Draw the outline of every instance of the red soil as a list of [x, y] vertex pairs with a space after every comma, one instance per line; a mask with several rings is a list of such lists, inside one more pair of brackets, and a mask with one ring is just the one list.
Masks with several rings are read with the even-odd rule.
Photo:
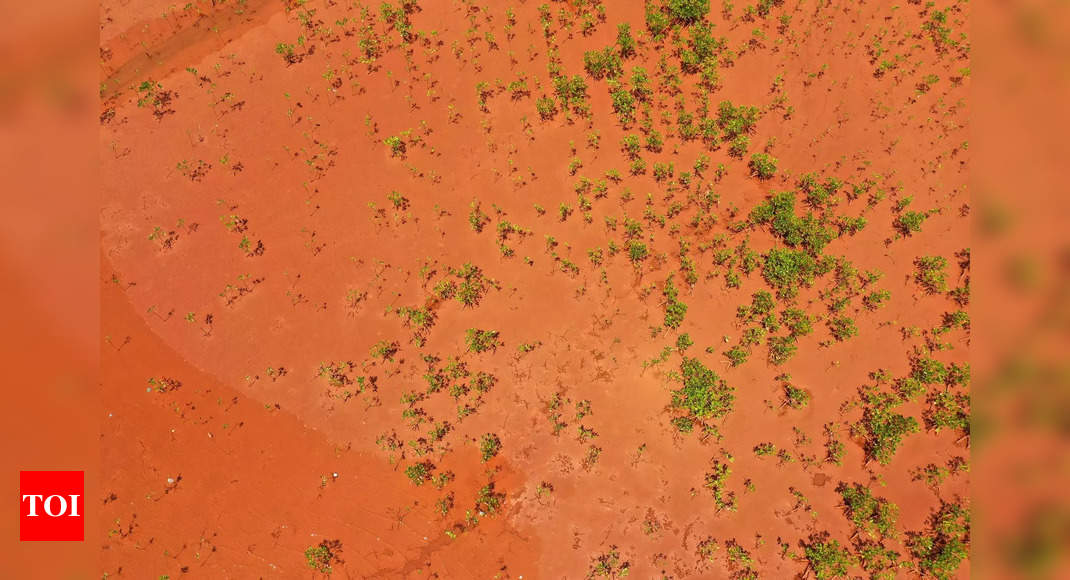
[[[708, 253], [695, 253], [701, 280], [691, 289], [675, 277], [689, 309], [681, 329], [696, 341], [690, 351], [737, 389], [735, 408], [719, 426], [721, 441], [680, 433], [669, 423], [675, 361], [644, 369], [676, 333], [651, 334], [663, 317], [659, 291], [679, 248], [669, 228], [643, 223], [656, 255], [638, 275], [623, 253], [606, 261], [606, 285], [585, 251], [623, 238], [602, 225], [603, 216], [641, 218], [648, 190], [660, 215], [670, 206], [652, 175], [628, 176], [620, 128], [603, 81], [587, 80], [600, 147], [586, 146], [587, 122], [541, 121], [533, 101], [552, 92], [536, 4], [516, 4], [515, 38], [507, 38], [505, 6], [469, 13], [462, 3], [425, 3], [411, 18], [415, 30], [436, 34], [405, 49], [390, 31], [390, 48], [372, 67], [352, 62], [358, 42], [338, 20], [360, 14], [342, 3], [312, 3], [315, 20], [337, 32], [326, 40], [277, 3], [251, 1], [237, 16], [231, 3], [163, 19], [164, 3], [144, 3], [137, 11], [105, 1], [102, 126], [104, 403], [101, 529], [101, 572], [120, 576], [287, 577], [309, 574], [303, 551], [325, 539], [342, 542], [333, 575], [369, 578], [583, 578], [594, 558], [616, 545], [635, 577], [728, 577], [725, 543], [733, 539], [749, 551], [762, 577], [786, 578], [807, 568], [799, 542], [820, 531], [848, 545], [853, 529], [835, 489], [840, 482], [863, 483], [899, 506], [899, 538], [890, 542], [909, 562], [904, 532], [924, 530], [939, 501], [966, 494], [968, 475], [952, 476], [934, 493], [911, 471], [970, 453], [960, 433], [925, 431], [907, 437], [888, 466], [866, 461], [845, 427], [861, 416], [857, 391], [877, 368], [899, 378], [910, 373], [911, 327], [935, 328], [952, 302], [920, 293], [913, 279], [915, 256], [945, 255], [956, 286], [954, 253], [968, 246], [965, 218], [965, 84], [950, 81], [968, 62], [934, 52], [919, 5], [782, 5], [766, 20], [725, 23], [717, 5], [709, 17], [733, 47], [745, 46], [755, 27], [768, 36], [720, 71], [722, 85], [710, 100], [770, 107], [772, 80], [780, 73], [794, 115], [767, 108], [750, 139], [753, 153], [770, 137], [781, 171], [771, 182], [748, 177], [746, 163], [675, 137], [647, 161], [674, 161], [681, 172], [704, 151], [730, 171], [717, 185], [719, 222], [710, 233], [690, 233], [687, 211], [676, 220], [694, 248], [722, 232], [762, 253], [781, 244], [762, 227], [731, 234], [734, 207], [742, 218], [770, 192], [792, 189], [798, 177], [813, 170], [854, 184], [872, 178], [890, 197], [868, 209], [865, 198], [842, 202], [836, 213], [867, 218], [864, 231], [832, 241], [824, 253], [849, 258], [861, 271], [879, 269], [892, 296], [886, 307], [870, 313], [856, 300], [858, 336], [822, 348], [829, 331], [820, 323], [785, 366], [766, 365], [763, 346], [741, 367], [730, 367], [721, 354], [741, 337], [735, 310], [765, 285], [759, 270], [729, 290]], [[429, 420], [416, 431], [403, 416], [402, 393], [426, 390], [422, 355], [456, 356], [499, 379], [472, 415], [458, 420], [455, 400], [440, 392], [420, 404]], [[435, 282], [466, 262], [500, 283], [475, 309], [445, 300], [422, 348], [391, 308], [423, 306]], [[613, 43], [618, 21], [644, 31], [642, 6], [607, 5], [608, 20], [588, 36], [558, 32], [561, 59], [568, 74], [583, 74], [583, 52]], [[627, 176], [593, 204], [593, 223], [584, 225], [580, 209], [562, 223], [554, 211], [562, 201], [577, 205], [573, 185], [581, 174], [596, 180], [613, 167]], [[345, 398], [316, 371], [326, 361], [354, 361], [357, 374], [377, 377], [375, 388]], [[733, 456], [728, 488], [737, 495], [738, 512], [718, 512], [703, 482], [711, 462]], [[391, 432], [404, 442], [426, 436], [433, 419], [454, 427], [427, 457], [383, 449], [375, 440]], [[866, 51], [877, 29], [887, 29], [890, 51], [909, 55], [900, 68], [877, 78]], [[526, 71], [532, 95], [512, 101], [506, 91], [489, 98], [486, 113], [476, 105], [476, 83], [512, 80]], [[913, 237], [895, 236], [895, 201], [909, 196], [918, 211], [940, 208]], [[403, 468], [426, 458], [457, 477], [442, 490], [410, 484]], [[506, 496], [500, 512], [457, 527], [488, 480]], [[823, 425], [837, 420], [849, 450], [843, 467], [823, 462]], [[505, 344], [492, 353], [466, 353], [466, 328], [498, 329]], [[804, 410], [779, 409], [783, 372], [813, 395]], [[498, 215], [534, 233], [508, 241], [517, 256], [503, 258], [494, 239]], [[751, 452], [763, 441], [819, 461], [782, 464]], [[150, 79], [169, 92], [158, 108], [137, 105], [139, 83]], [[383, 139], [411, 129], [423, 142], [410, 142], [404, 158], [393, 158]], [[546, 408], [555, 393], [563, 394], [566, 429], [554, 436]], [[957, 330], [940, 360], [966, 362], [969, 335]], [[812, 314], [825, 315], [820, 283], [801, 292], [798, 303]], [[483, 464], [477, 440], [486, 432], [501, 436], [502, 454]], [[561, 242], [556, 252], [581, 266], [571, 277], [545, 252], [545, 235]], [[375, 360], [366, 353], [381, 339], [401, 344], [394, 361]], [[301, 62], [287, 64], [274, 48], [305, 36]], [[467, 223], [473, 198], [493, 219], [480, 234]], [[655, 77], [659, 50], [647, 39], [637, 60]], [[706, 537], [723, 547], [711, 562], [695, 553]], [[452, 491], [457, 505], [443, 518], [434, 503]], [[924, 400], [904, 404], [899, 412], [922, 419]], [[245, 219], [243, 232], [228, 231], [222, 221], [233, 214]], [[148, 379], [180, 381], [182, 387], [157, 392]], [[797, 507], [789, 488], [804, 493], [815, 515]], [[926, 93], [915, 86], [930, 72], [942, 78]], [[584, 165], [569, 176], [570, 141]], [[243, 236], [264, 251], [249, 257], [238, 245]], [[577, 440], [580, 423], [599, 434], [591, 443]], [[591, 415], [575, 420], [575, 403], [590, 400]], [[590, 444], [602, 448], [596, 464], [582, 464]], [[792, 14], [787, 41], [774, 16]], [[394, 189], [409, 201], [397, 210], [386, 197]], [[484, 31], [493, 30], [500, 47], [488, 50]], [[346, 304], [350, 292], [367, 293], [358, 305]], [[793, 426], [813, 440], [799, 446]], [[779, 539], [798, 557], [782, 556]], [[626, 186], [636, 199], [617, 201]], [[523, 355], [518, 344], [541, 343]]]

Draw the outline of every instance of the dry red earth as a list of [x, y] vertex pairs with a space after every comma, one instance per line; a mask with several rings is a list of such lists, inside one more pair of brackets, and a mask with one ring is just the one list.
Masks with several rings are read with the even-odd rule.
[[[100, 571], [110, 577], [183, 577], [514, 578], [781, 578], [842, 572], [816, 561], [818, 544], [840, 555], [848, 577], [968, 577], [969, 565], [949, 545], [969, 546], [969, 526], [933, 528], [939, 510], [968, 509], [969, 399], [940, 416], [934, 396], [968, 395], [968, 317], [969, 257], [966, 184], [969, 69], [965, 3], [762, 2], [769, 8], [714, 5], [700, 20], [712, 24], [710, 49], [696, 58], [716, 82], [680, 68], [699, 22], [672, 21], [660, 41], [647, 26], [643, 3], [550, 2], [545, 21], [536, 2], [410, 2], [387, 9], [357, 3], [230, 1], [188, 4], [103, 2], [101, 115], [104, 411], [101, 528], [86, 533], [101, 549]], [[734, 390], [730, 408], [681, 429], [687, 398], [677, 397], [684, 358], [698, 360]], [[635, 120], [626, 126], [615, 111], [609, 80], [585, 72], [583, 53], [614, 46], [622, 22], [638, 43], [619, 77], [635, 101]], [[783, 236], [751, 210], [787, 190], [825, 244]], [[841, 486], [857, 484], [898, 507], [881, 531], [845, 510]], [[875, 457], [870, 419], [884, 412], [917, 424], [887, 456]], [[783, 310], [806, 312], [814, 330], [786, 339], [798, 349], [780, 365], [768, 361], [767, 337], [788, 335]], [[735, 157], [721, 101], [756, 108], [746, 153]], [[484, 289], [470, 305], [436, 291], [467, 263], [480, 269]], [[779, 286], [769, 260], [785, 248], [811, 260], [811, 280]], [[553, 82], [560, 73], [585, 79], [584, 109], [565, 111]], [[947, 286], [927, 292], [917, 280], [917, 257], [944, 257]], [[664, 141], [638, 150], [646, 169], [634, 175], [621, 139], [655, 133]], [[761, 290], [776, 300], [770, 321], [745, 321], [738, 313]], [[465, 342], [468, 329], [497, 330], [498, 347], [478, 353]], [[679, 325], [666, 319], [668, 276], [687, 309]], [[773, 176], [755, 176], [748, 162], [762, 151], [777, 159]], [[809, 394], [797, 409], [785, 403], [785, 381]], [[865, 556], [878, 545], [897, 554], [881, 566]], [[649, 92], [633, 88], [633, 67], [649, 75]], [[718, 136], [688, 136], [706, 117]], [[847, 452], [838, 465], [827, 456], [832, 439]], [[735, 367], [725, 354], [736, 346], [750, 357]], [[554, 114], [540, 115], [536, 101], [554, 98]], [[710, 484], [718, 465], [731, 469], [722, 485]], [[632, 261], [629, 244], [644, 244], [649, 255]], [[756, 454], [763, 443], [773, 443], [781, 457]], [[659, 163], [674, 164], [671, 177], [654, 176]], [[485, 434], [501, 442], [481, 457]], [[430, 469], [425, 482], [412, 469], [423, 462]], [[919, 475], [930, 464], [938, 482]]]

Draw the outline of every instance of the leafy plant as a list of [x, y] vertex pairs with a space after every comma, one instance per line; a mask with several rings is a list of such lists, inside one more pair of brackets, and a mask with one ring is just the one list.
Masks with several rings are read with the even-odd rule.
[[678, 291], [673, 282], [672, 274], [666, 280], [663, 290], [664, 301], [664, 323], [667, 328], [678, 328], [683, 321], [688, 308], [686, 304], [678, 300]]
[[908, 236], [921, 231], [922, 225], [928, 216], [925, 212], [908, 211], [898, 215], [893, 222], [893, 227], [903, 235]]
[[385, 361], [393, 361], [394, 355], [398, 352], [399, 348], [398, 343], [394, 341], [380, 340], [370, 348], [370, 355], [374, 358], [379, 358]]
[[746, 348], [741, 345], [736, 345], [724, 352], [724, 356], [729, 359], [733, 367], [740, 366], [748, 360], [750, 352]]
[[465, 337], [468, 350], [473, 352], [480, 353], [492, 350], [496, 350], [502, 343], [498, 340], [499, 332], [494, 330], [482, 330], [474, 328], [468, 328]]
[[646, 245], [635, 240], [629, 240], [627, 246], [629, 258], [633, 263], [637, 265], [643, 261], [648, 257], [649, 253]]
[[960, 430], [968, 435], [970, 431], [970, 399], [968, 394], [955, 393], [946, 391], [939, 391], [931, 395], [928, 400], [929, 406], [924, 415], [927, 428], [938, 432], [942, 429]]
[[869, 488], [858, 483], [851, 485], [842, 482], [837, 489], [843, 501], [845, 514], [859, 530], [872, 536], [885, 537], [895, 537], [899, 510], [897, 506], [883, 498], [874, 496]]
[[780, 365], [785, 363], [797, 352], [798, 348], [796, 338], [791, 335], [786, 336], [773, 336], [768, 339], [768, 362], [775, 365]]
[[668, 6], [671, 17], [676, 21], [687, 24], [695, 22], [705, 17], [709, 10], [709, 0], [668, 0]]
[[791, 297], [797, 294], [799, 285], [811, 283], [815, 274], [817, 266], [812, 257], [804, 251], [774, 248], [767, 253], [762, 269], [762, 273], [767, 282], [777, 289], [778, 295], [785, 297]]
[[594, 558], [590, 566], [586, 576], [588, 580], [596, 578], [621, 579], [627, 577], [630, 571], [630, 563], [622, 558], [617, 546], [611, 545], [608, 552], [599, 555]]
[[919, 431], [919, 425], [915, 418], [902, 415], [893, 411], [899, 402], [895, 396], [884, 393], [875, 393], [867, 396], [868, 405], [864, 411], [860, 426], [865, 438], [864, 448], [868, 459], [875, 459], [884, 466], [890, 463], [903, 438]]
[[337, 553], [341, 548], [341, 542], [337, 540], [323, 540], [319, 544], [306, 548], [304, 554], [307, 566], [312, 569], [323, 574], [330, 575], [333, 571], [332, 563], [333, 564], [339, 561]]
[[470, 204], [470, 210], [468, 220], [472, 230], [478, 233], [481, 233], [486, 225], [491, 221], [489, 216], [481, 210], [481, 206], [479, 200], [473, 200]]
[[483, 435], [480, 441], [481, 462], [486, 462], [498, 455], [502, 447], [501, 439], [495, 434], [488, 433]]
[[680, 367], [681, 378], [683, 385], [672, 393], [672, 406], [677, 409], [686, 413], [687, 417], [697, 421], [722, 418], [732, 410], [734, 401], [734, 389], [730, 386], [713, 371], [707, 368], [696, 358], [684, 357]]
[[811, 535], [808, 542], [804, 543], [804, 554], [807, 559], [809, 568], [812, 569], [817, 579], [821, 580], [846, 577], [848, 568], [854, 564], [853, 558], [848, 550], [840, 545], [838, 541], [829, 538], [827, 533]]
[[908, 543], [912, 555], [916, 561], [918, 570], [939, 580], [951, 580], [963, 561], [969, 556], [970, 516], [969, 511], [958, 503], [942, 502], [941, 507], [931, 516], [928, 531], [912, 533]]
[[916, 259], [914, 263], [916, 267], [915, 280], [927, 293], [932, 294], [943, 293], [947, 291], [946, 273], [945, 269], [948, 261], [942, 256], [923, 256]]
[[719, 103], [717, 123], [721, 130], [725, 140], [731, 140], [739, 136], [751, 133], [761, 114], [757, 106], [735, 106], [728, 100]]
[[844, 341], [854, 336], [858, 333], [854, 320], [846, 316], [840, 316], [829, 319], [828, 326], [834, 339], [838, 341]]
[[811, 397], [810, 393], [789, 383], [785, 382], [784, 385], [785, 403], [789, 406], [795, 409], [802, 409], [806, 407], [810, 401]]
[[406, 150], [406, 145], [403, 139], [399, 136], [391, 136], [384, 139], [385, 144], [390, 148], [391, 156], [396, 157], [404, 157]]
[[770, 179], [775, 175], [777, 168], [777, 159], [765, 153], [756, 153], [751, 156], [749, 166], [751, 173], [760, 179]]
[[405, 474], [414, 485], [419, 486], [423, 485], [430, 477], [434, 466], [428, 461], [423, 461], [425, 462], [415, 463], [405, 468]]

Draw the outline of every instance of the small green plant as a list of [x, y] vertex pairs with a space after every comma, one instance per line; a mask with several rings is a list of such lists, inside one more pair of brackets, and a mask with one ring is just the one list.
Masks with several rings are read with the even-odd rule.
[[622, 558], [617, 546], [611, 545], [609, 551], [595, 557], [592, 561], [586, 576], [587, 579], [604, 578], [616, 580], [624, 578], [628, 576], [630, 571], [630, 563]]
[[837, 540], [829, 539], [829, 533], [811, 535], [809, 542], [804, 543], [804, 554], [807, 559], [809, 567], [814, 573], [818, 580], [847, 577], [848, 568], [853, 565], [854, 561], [849, 550], [841, 546]]
[[882, 537], [896, 537], [896, 525], [899, 511], [897, 506], [883, 498], [874, 496], [869, 488], [859, 484], [849, 485], [842, 482], [837, 489], [842, 498], [845, 514], [859, 530], [871, 536]]
[[387, 361], [392, 361], [399, 350], [399, 346], [397, 342], [393, 341], [380, 340], [370, 348], [370, 355], [374, 358], [378, 358]]
[[681, 23], [688, 24], [696, 22], [704, 18], [709, 11], [709, 0], [668, 0], [668, 6], [669, 12], [673, 20]]
[[404, 157], [406, 150], [406, 145], [403, 139], [399, 136], [391, 136], [384, 140], [385, 144], [389, 147], [392, 157]]
[[833, 338], [838, 341], [844, 341], [854, 336], [858, 333], [854, 320], [846, 316], [838, 316], [829, 320], [828, 325]]
[[759, 457], [775, 456], [778, 450], [774, 444], [770, 442], [764, 442], [766, 443], [761, 443], [755, 446], [753, 450], [756, 456]]
[[477, 233], [481, 233], [486, 225], [491, 221], [489, 216], [481, 210], [481, 203], [477, 200], [473, 200], [470, 204], [470, 209], [468, 221], [473, 231]]
[[748, 360], [750, 353], [744, 346], [738, 344], [724, 352], [724, 356], [728, 359], [733, 367], [737, 367], [743, 364]]
[[733, 389], [713, 371], [709, 369], [696, 358], [684, 357], [680, 367], [682, 386], [673, 392], [671, 402], [673, 407], [684, 412], [687, 419], [697, 422], [722, 418], [732, 410], [735, 398]]
[[633, 240], [629, 240], [627, 246], [629, 258], [633, 264], [638, 265], [646, 259], [649, 255], [649, 251], [644, 243]]
[[405, 474], [412, 483], [417, 486], [421, 486], [431, 477], [431, 473], [433, 469], [433, 465], [428, 461], [413, 464], [405, 468]]
[[481, 461], [485, 463], [486, 462], [498, 455], [502, 447], [502, 444], [499, 435], [488, 433], [482, 436], [480, 440], [480, 445]]
[[915, 281], [929, 294], [937, 294], [947, 292], [946, 274], [945, 269], [948, 261], [942, 256], [923, 256], [916, 259], [914, 263], [916, 268], [915, 277]]
[[756, 153], [751, 156], [749, 164], [751, 174], [761, 179], [769, 179], [773, 177], [777, 170], [778, 160], [775, 158], [765, 153]]
[[941, 506], [930, 518], [928, 531], [913, 533], [907, 544], [920, 572], [940, 580], [949, 580], [955, 577], [960, 564], [969, 556], [970, 516], [968, 509], [958, 503], [942, 502]]
[[544, 96], [536, 100], [536, 109], [539, 114], [541, 119], [546, 120], [554, 119], [558, 111], [557, 110], [556, 102], [552, 97]]
[[905, 236], [910, 236], [921, 231], [922, 225], [928, 216], [925, 212], [908, 211], [898, 215], [893, 222], [893, 227], [901, 234]]
[[495, 350], [502, 344], [499, 340], [499, 332], [495, 330], [484, 330], [473, 328], [468, 328], [465, 337], [467, 347], [469, 351], [479, 353]]
[[867, 406], [864, 411], [858, 429], [863, 435], [867, 460], [875, 459], [882, 465], [889, 464], [902, 441], [907, 435], [918, 432], [920, 428], [916, 418], [897, 413], [893, 410], [900, 402], [897, 396], [885, 393], [871, 393], [866, 395]]
[[663, 290], [664, 301], [664, 323], [667, 328], [678, 328], [683, 321], [688, 308], [686, 304], [678, 300], [679, 291], [674, 285], [671, 273], [666, 280]]
[[768, 339], [768, 362], [775, 365], [781, 365], [788, 361], [798, 351], [797, 340], [792, 334], [787, 336], [773, 336]]
[[496, 487], [494, 482], [490, 482], [478, 491], [476, 499], [476, 509], [483, 513], [492, 515], [498, 513], [505, 499], [505, 494], [496, 491]]
[[406, 210], [409, 206], [409, 200], [405, 197], [395, 190], [394, 190], [389, 193], [387, 197], [396, 210]]
[[810, 393], [789, 383], [784, 383], [785, 399], [785, 404], [794, 409], [802, 409], [806, 407], [810, 401], [811, 397]]
[[307, 548], [304, 553], [306, 561], [306, 565], [314, 571], [324, 574], [329, 575], [333, 572], [332, 564], [338, 561], [337, 553], [341, 548], [341, 542], [337, 540], [324, 540], [318, 544]]

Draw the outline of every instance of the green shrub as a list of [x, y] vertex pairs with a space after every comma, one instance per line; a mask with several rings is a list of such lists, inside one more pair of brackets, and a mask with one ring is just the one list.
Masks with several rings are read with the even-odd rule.
[[891, 297], [890, 291], [884, 289], [871, 292], [863, 298], [863, 305], [869, 310], [876, 310], [883, 307]]
[[666, 280], [663, 291], [663, 295], [665, 299], [664, 310], [664, 323], [667, 328], [678, 328], [684, 319], [688, 308], [686, 304], [678, 300], [679, 293], [672, 280], [672, 274]]
[[635, 96], [622, 85], [611, 90], [610, 95], [614, 112], [618, 114], [622, 124], [627, 126], [634, 121], [635, 107]]
[[865, 437], [864, 447], [868, 459], [874, 459], [883, 465], [890, 463], [903, 438], [910, 434], [918, 432], [920, 428], [916, 419], [896, 413], [892, 410], [900, 403], [894, 395], [880, 394], [869, 398], [869, 404], [863, 412], [861, 427]]
[[698, 359], [684, 357], [680, 367], [683, 386], [672, 393], [672, 407], [685, 411], [690, 418], [699, 421], [724, 417], [732, 410], [734, 401], [734, 389], [730, 386], [713, 371], [704, 366]]
[[789, 383], [784, 383], [785, 399], [786, 404], [794, 409], [802, 409], [807, 406], [811, 399], [810, 393]]
[[480, 441], [481, 462], [486, 462], [498, 455], [502, 447], [501, 439], [495, 434], [488, 433], [483, 435]]
[[472, 230], [478, 233], [482, 232], [486, 224], [490, 222], [490, 219], [488, 215], [481, 211], [479, 200], [473, 200], [470, 204], [470, 210], [468, 220]]
[[771, 196], [766, 202], [753, 208], [747, 218], [753, 224], [769, 225], [770, 229], [788, 245], [794, 247], [803, 247], [815, 256], [821, 253], [826, 245], [835, 237], [832, 231], [810, 213], [800, 219], [795, 213], [795, 194], [791, 192], [783, 192]]
[[608, 78], [612, 79], [620, 76], [623, 72], [623, 66], [620, 55], [615, 51], [609, 48], [606, 48], [599, 51], [587, 51], [584, 55], [584, 65], [587, 72], [593, 77], [597, 79]]
[[477, 510], [490, 515], [496, 514], [501, 508], [502, 504], [505, 499], [505, 494], [495, 490], [495, 482], [490, 482], [479, 490], [477, 494], [475, 506]]
[[645, 20], [647, 28], [655, 41], [659, 41], [663, 39], [671, 24], [670, 18], [665, 14], [657, 3], [649, 2], [646, 6]]
[[927, 293], [932, 294], [943, 293], [947, 291], [946, 274], [945, 269], [948, 261], [942, 256], [924, 256], [916, 258], [914, 263], [916, 267], [915, 280]]
[[729, 154], [730, 156], [742, 159], [746, 154], [749, 148], [750, 141], [748, 135], [737, 135], [731, 139], [729, 150]]
[[948, 372], [946, 367], [941, 361], [922, 355], [912, 356], [911, 365], [911, 377], [926, 385], [935, 384], [944, 384], [946, 380]]
[[843, 185], [842, 181], [835, 178], [827, 178], [822, 181], [817, 174], [811, 172], [803, 175], [797, 183], [797, 187], [805, 196], [806, 202], [815, 209], [819, 209], [831, 205], [834, 200], [834, 195]]
[[334, 552], [341, 547], [341, 543], [337, 540], [323, 540], [319, 544], [306, 548], [304, 554], [306, 561], [306, 565], [313, 570], [323, 574], [330, 575], [333, 570], [332, 564], [337, 561], [337, 556]]
[[406, 152], [406, 145], [400, 136], [391, 136], [384, 140], [385, 143], [390, 149], [392, 157], [403, 157]]
[[[483, 274], [480, 268], [469, 263], [465, 263], [459, 270], [451, 270], [451, 273], [461, 278], [461, 282], [456, 291], [456, 296], [457, 300], [467, 307], [477, 306], [486, 292], [488, 286], [488, 280]], [[495, 284], [491, 280], [489, 284]]]
[[760, 179], [770, 179], [775, 175], [777, 168], [777, 159], [765, 153], [756, 153], [751, 156], [749, 164], [750, 169], [752, 174]]
[[796, 295], [799, 284], [811, 284], [816, 270], [816, 264], [811, 256], [803, 251], [774, 248], [767, 253], [762, 270], [763, 276], [768, 283], [778, 290], [778, 295], [788, 297]]
[[833, 337], [838, 341], [845, 341], [852, 337], [857, 335], [858, 331], [854, 321], [850, 317], [844, 316], [840, 316], [829, 319], [828, 326]]
[[927, 428], [938, 432], [943, 429], [960, 430], [968, 434], [970, 429], [970, 415], [969, 406], [970, 400], [968, 395], [944, 391], [938, 391], [929, 397], [930, 408], [926, 411], [924, 416]]
[[724, 356], [731, 362], [731, 366], [736, 367], [745, 363], [749, 357], [749, 351], [744, 347], [740, 345], [735, 345], [724, 353]]
[[709, 10], [709, 0], [669, 0], [668, 3], [669, 12], [673, 20], [687, 24], [695, 22], [705, 17]]
[[635, 240], [628, 240], [628, 250], [629, 258], [633, 264], [638, 265], [648, 257], [649, 251], [644, 243], [639, 242]]
[[616, 42], [620, 56], [623, 58], [628, 58], [635, 55], [636, 51], [636, 42], [631, 33], [630, 25], [626, 23], [618, 24], [617, 42]]
[[494, 350], [502, 344], [498, 339], [499, 335], [499, 331], [489, 330], [484, 330], [473, 328], [468, 328], [466, 332], [465, 338], [468, 350], [474, 352], [479, 353]]
[[778, 449], [772, 442], [765, 442], [757, 445], [753, 448], [753, 451], [757, 457], [761, 457], [776, 456]]
[[370, 355], [374, 358], [379, 358], [388, 361], [393, 361], [394, 355], [398, 352], [399, 346], [397, 342], [392, 341], [380, 340], [370, 348]]
[[957, 503], [942, 502], [940, 509], [930, 518], [928, 533], [914, 533], [907, 543], [912, 556], [916, 559], [918, 571], [922, 574], [929, 575], [938, 580], [949, 580], [955, 577], [959, 566], [969, 556], [970, 515], [967, 509]]
[[425, 462], [416, 463], [406, 467], [405, 474], [415, 486], [422, 486], [430, 477], [433, 466], [429, 461], [423, 461]]
[[786, 362], [797, 352], [797, 346], [795, 336], [776, 336], [768, 338], [768, 360], [771, 364], [780, 365]]
[[547, 120], [553, 119], [557, 112], [557, 107], [554, 99], [547, 96], [543, 96], [536, 100], [536, 109], [542, 119]]
[[781, 321], [787, 328], [791, 336], [798, 337], [809, 335], [812, 331], [812, 322], [810, 317], [805, 311], [795, 308], [788, 308], [781, 312]]
[[754, 106], [735, 106], [728, 100], [718, 103], [718, 124], [723, 134], [725, 139], [729, 140], [752, 132], [760, 115], [760, 110]]
[[870, 489], [860, 484], [849, 485], [842, 482], [837, 489], [843, 502], [845, 514], [859, 530], [871, 535], [876, 535], [880, 537], [895, 537], [899, 507], [885, 499], [873, 495]]
[[827, 533], [811, 536], [808, 543], [804, 544], [804, 553], [817, 579], [822, 580], [847, 577], [848, 568], [854, 564], [850, 551], [842, 547], [837, 540], [829, 539]]
[[901, 235], [908, 236], [920, 232], [924, 221], [928, 217], [926, 213], [913, 211], [907, 211], [897, 216], [893, 222], [893, 226]]
[[678, 351], [682, 353], [688, 348], [692, 346], [694, 343], [689, 334], [685, 333], [678, 336], [676, 343], [676, 347]]

